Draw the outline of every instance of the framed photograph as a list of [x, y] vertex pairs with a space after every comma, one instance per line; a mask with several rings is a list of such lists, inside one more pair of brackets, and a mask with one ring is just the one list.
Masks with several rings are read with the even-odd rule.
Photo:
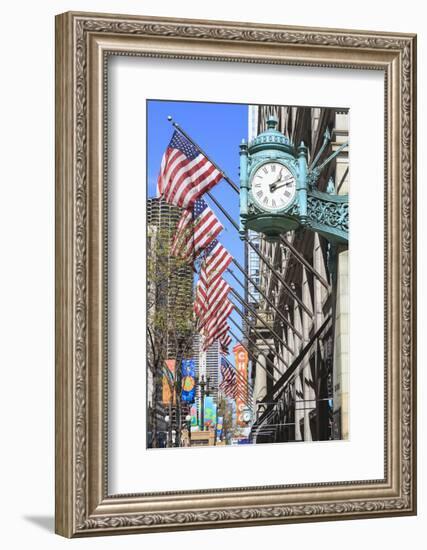
[[416, 39], [415, 35], [69, 12], [56, 17], [56, 533], [68, 537], [406, 515], [416, 514], [416, 288], [415, 179]]

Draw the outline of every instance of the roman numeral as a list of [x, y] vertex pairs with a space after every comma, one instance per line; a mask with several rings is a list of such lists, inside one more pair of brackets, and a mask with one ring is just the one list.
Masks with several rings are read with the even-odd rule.
[[264, 166], [263, 169], [264, 173], [267, 174], [268, 174], [268, 170], [266, 166]]
[[275, 172], [276, 170], [276, 165], [274, 164], [272, 165], [271, 166], [271, 172]]
[[269, 200], [267, 196], [265, 196], [263, 200], [263, 204], [268, 205]]
[[256, 182], [254, 186], [257, 188], [261, 187], [261, 183], [259, 181], [257, 184]]
[[261, 189], [260, 191], [259, 191], [256, 193], [257, 197], [261, 198], [263, 195], [263, 193]]
[[291, 194], [289, 190], [285, 190], [284, 193], [285, 196], [287, 197], [291, 196]]
[[272, 207], [276, 207], [276, 203], [274, 199], [272, 199]]

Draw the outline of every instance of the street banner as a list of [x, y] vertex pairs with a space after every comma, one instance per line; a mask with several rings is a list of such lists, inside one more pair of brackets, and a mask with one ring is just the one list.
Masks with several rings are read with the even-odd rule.
[[173, 359], [169, 359], [171, 360], [166, 360], [163, 368], [162, 385], [162, 400], [164, 405], [175, 404], [175, 393], [173, 389], [174, 380], [175, 374], [175, 365], [176, 361]]
[[198, 426], [197, 415], [197, 404], [193, 404], [191, 407], [190, 411], [191, 419], [191, 426], [194, 427]]
[[214, 425], [216, 421], [216, 406], [214, 402], [212, 397], [208, 396], [205, 396], [204, 416], [204, 420], [205, 426], [209, 427]]
[[188, 403], [194, 403], [195, 399], [195, 364], [194, 359], [187, 359], [182, 361], [181, 367], [182, 379], [182, 385], [181, 400]]
[[248, 354], [245, 348], [239, 343], [233, 349], [235, 357], [235, 365], [237, 373], [238, 390], [236, 393], [236, 398], [237, 420], [236, 425], [239, 427], [243, 427], [247, 426], [247, 422], [245, 422], [244, 413], [247, 408], [248, 382]]
[[221, 416], [222, 417], [218, 417], [216, 426], [217, 432], [217, 439], [220, 439], [222, 435], [223, 425], [223, 417]]

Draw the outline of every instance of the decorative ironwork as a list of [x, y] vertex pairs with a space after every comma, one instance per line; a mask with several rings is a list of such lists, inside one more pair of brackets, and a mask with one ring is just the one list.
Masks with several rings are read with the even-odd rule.
[[308, 174], [308, 184], [310, 189], [316, 186], [320, 175], [320, 170], [316, 168], [313, 168]]
[[323, 194], [317, 193], [308, 196], [308, 219], [310, 227], [329, 238], [333, 236], [338, 240], [346, 241], [347, 239], [349, 224], [349, 206], [347, 201], [342, 197], [335, 195]]

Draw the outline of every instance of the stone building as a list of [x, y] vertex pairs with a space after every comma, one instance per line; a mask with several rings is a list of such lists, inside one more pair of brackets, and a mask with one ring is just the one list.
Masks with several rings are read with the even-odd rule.
[[[255, 420], [250, 434], [255, 443], [302, 440], [348, 439], [348, 345], [349, 335], [348, 312], [348, 248], [342, 245], [332, 245], [318, 233], [305, 229], [299, 229], [283, 235], [287, 241], [269, 242], [262, 235], [259, 240], [259, 250], [274, 266], [274, 273], [259, 258], [252, 261], [251, 271], [257, 274], [259, 287], [275, 307], [271, 306], [263, 296], [257, 293], [258, 302], [256, 310], [264, 323], [253, 315], [248, 330], [248, 340], [252, 361], [252, 383], [255, 403]], [[303, 141], [308, 148], [310, 164], [320, 151], [326, 131], [331, 133], [331, 140], [319, 158], [319, 164], [348, 140], [348, 112], [343, 109], [264, 106], [251, 106], [249, 110], [249, 141], [266, 129], [267, 118], [273, 115], [279, 118], [279, 130], [287, 136], [295, 146]], [[346, 195], [349, 191], [349, 175], [348, 148], [344, 148], [333, 161], [329, 163], [321, 173], [317, 186], [320, 191], [326, 191], [333, 183], [335, 193]], [[247, 287], [247, 300], [252, 301], [250, 294], [252, 290]], [[275, 273], [287, 283], [288, 290]]]

